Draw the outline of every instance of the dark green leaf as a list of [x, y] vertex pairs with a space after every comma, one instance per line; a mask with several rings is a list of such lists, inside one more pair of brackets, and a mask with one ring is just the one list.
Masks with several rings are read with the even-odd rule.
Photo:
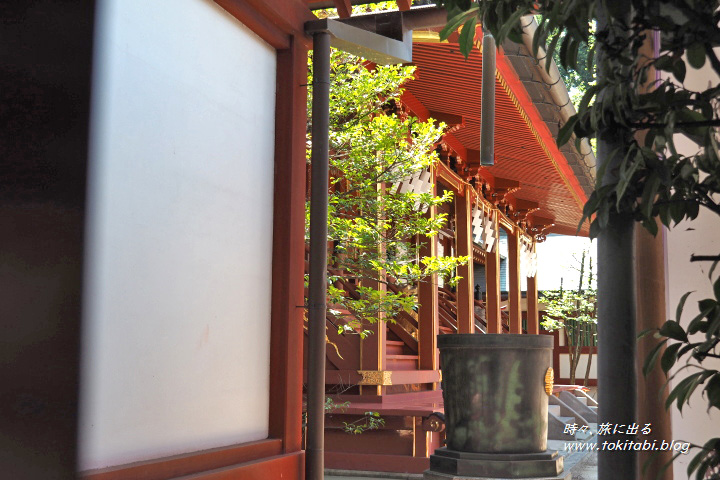
[[689, 376], [688, 379], [693, 379], [688, 383], [684, 393], [678, 396], [676, 404], [679, 410], [682, 411], [683, 404], [689, 403], [690, 398], [697, 387], [700, 384], [708, 377], [713, 373], [707, 371], [703, 371]]
[[448, 22], [439, 34], [441, 40], [446, 40], [452, 33], [456, 31], [459, 26], [465, 23], [471, 14], [474, 15], [477, 11], [477, 7], [467, 12], [461, 12], [456, 15], [451, 19], [448, 20]]
[[681, 343], [674, 343], [666, 348], [662, 356], [661, 361], [661, 367], [663, 371], [667, 374], [672, 367], [675, 363], [677, 359], [677, 355], [679, 350], [683, 344]]
[[686, 344], [686, 345], [682, 347], [678, 353], [677, 357], [680, 358], [685, 354], [693, 349], [696, 344]]
[[687, 469], [688, 479], [692, 474], [699, 466], [703, 461], [706, 455], [706, 451], [700, 451], [689, 463]]
[[705, 391], [707, 395], [709, 406], [709, 408], [714, 407], [720, 409], [720, 374], [716, 372], [708, 382], [707, 386], [705, 387]]
[[638, 333], [636, 338], [639, 340], [652, 333], [658, 331], [658, 329], [654, 327], [653, 328], [649, 328], [642, 331], [639, 334]]
[[693, 293], [693, 291], [689, 291], [691, 292], [686, 292], [681, 298], [676, 309], [676, 316], [675, 320], [679, 322], [684, 308], [684, 306], [689, 295]]
[[[641, 153], [636, 150], [634, 146], [631, 146], [626, 154], [625, 158], [622, 163], [620, 174], [620, 178], [616, 190], [617, 194], [616, 207], [619, 209], [627, 188], [629, 186], [635, 172], [643, 163]], [[637, 155], [633, 155], [636, 151]]]
[[688, 47], [686, 51], [689, 64], [694, 68], [698, 69], [702, 68], [705, 62], [705, 46], [701, 43], [697, 42]]
[[621, 21], [625, 20], [625, 17], [629, 15], [630, 8], [629, 10], [628, 2], [621, 0], [606, 0], [605, 3], [607, 9], [611, 16], [615, 19]]
[[600, 228], [603, 229], [608, 225], [609, 221], [609, 217], [611, 204], [608, 202], [603, 202], [600, 206], [597, 213], [597, 220]]
[[672, 219], [670, 215], [670, 208], [668, 204], [664, 204], [659, 206], [658, 213], [661, 221], [665, 226], [669, 228], [671, 224]]
[[660, 335], [684, 342], [688, 342], [688, 337], [684, 330], [677, 321], [669, 320], [660, 328]]
[[647, 218], [642, 221], [642, 225], [651, 235], [656, 236], [658, 232], [658, 227], [657, 223], [654, 218]]
[[[712, 265], [709, 271], [708, 276], [711, 280], [714, 271], [720, 261], [720, 260], [715, 260]], [[720, 299], [720, 298], [718, 299], [719, 301]]]
[[[553, 54], [555, 50], [557, 43], [560, 39], [562, 35], [556, 34], [552, 38], [546, 50], [546, 58], [551, 59], [553, 58]], [[552, 62], [548, 61], [545, 65], [546, 67], [546, 71], [549, 72]]]
[[676, 224], [680, 222], [684, 217], [685, 215], [685, 204], [676, 200], [670, 204], [670, 212], [672, 219]]
[[506, 20], [498, 32], [498, 36], [497, 40], [499, 44], [507, 37], [509, 37], [510, 32], [516, 28], [520, 20], [525, 12], [519, 8]]
[[720, 302], [720, 278], [718, 278], [715, 282], [713, 287], [714, 291], [715, 298], [719, 300]]
[[675, 401], [678, 408], [681, 412], [684, 401], [694, 389], [693, 385], [702, 373], [703, 372], [698, 372], [687, 377], [675, 386], [666, 399], [666, 409]]
[[577, 123], [579, 118], [577, 114], [569, 118], [563, 127], [559, 130], [557, 140], [556, 142], [559, 147], [563, 145], [568, 142], [572, 135], [575, 124]]
[[657, 173], [653, 172], [650, 176], [650, 178], [646, 181], [642, 196], [643, 213], [645, 217], [651, 217], [652, 209], [654, 202], [655, 197], [659, 188], [661, 184], [661, 181]]
[[465, 23], [463, 27], [459, 36], [458, 42], [461, 53], [467, 58], [472, 50], [474, 43], [474, 38], [476, 29], [477, 21], [477, 17], [473, 16], [470, 20]]
[[673, 74], [681, 84], [684, 82], [686, 75], [686, 69], [685, 62], [681, 59], [679, 59], [673, 63], [672, 70]]
[[673, 58], [666, 54], [659, 57], [655, 60], [654, 64], [657, 69], [664, 70], [671, 70], [673, 63]]
[[688, 325], [687, 330], [688, 334], [693, 334], [698, 332], [702, 330], [703, 326], [707, 322], [703, 322], [704, 318], [708, 316], [712, 312], [715, 307], [715, 302], [709, 301], [710, 305], [706, 305], [704, 309], [702, 306], [704, 301], [699, 302], [701, 312], [695, 317], [691, 321]]
[[644, 375], [647, 376], [654, 368], [658, 358], [660, 356], [661, 350], [667, 341], [666, 339], [657, 344], [648, 354], [645, 359], [642, 370]]

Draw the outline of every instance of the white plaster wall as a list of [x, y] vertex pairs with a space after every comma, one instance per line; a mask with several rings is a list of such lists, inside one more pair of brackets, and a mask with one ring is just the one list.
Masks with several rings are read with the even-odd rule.
[[[570, 378], [570, 355], [561, 353], [559, 356], [560, 371], [559, 378]], [[576, 370], [576, 383], [581, 383], [585, 376], [588, 360], [588, 354], [582, 354], [578, 363]], [[593, 353], [590, 369], [589, 379], [597, 379], [597, 355]]]
[[[681, 322], [685, 327], [698, 312], [697, 301], [712, 296], [712, 285], [707, 277], [711, 263], [704, 262], [692, 263], [688, 262], [691, 254], [715, 255], [720, 253], [720, 218], [702, 208], [699, 217], [692, 222], [684, 222], [674, 229], [666, 231], [667, 274], [667, 318], [675, 319], [677, 305], [683, 294], [689, 291], [696, 291], [687, 300]], [[672, 429], [673, 439], [702, 444], [709, 439], [717, 436], [720, 431], [720, 413], [715, 410], [708, 414], [707, 409], [707, 400], [701, 396], [698, 389], [691, 399], [690, 407], [684, 407], [682, 415], [674, 406], [672, 412]], [[689, 68], [685, 84], [686, 88], [698, 90], [707, 88], [709, 83], [716, 86], [718, 79], [707, 65], [700, 71]], [[681, 455], [674, 463], [674, 474], [676, 479], [687, 478], [687, 465], [694, 455], [691, 451], [691, 455]], [[697, 146], [685, 138], [678, 136], [675, 140], [679, 150], [689, 154], [697, 152]], [[709, 368], [720, 369], [720, 362], [710, 359], [702, 364]], [[681, 372], [674, 384], [682, 380], [685, 375]]]
[[210, 0], [104, 0], [99, 2], [94, 81], [90, 197], [81, 415], [80, 469], [98, 468], [266, 438], [268, 433], [270, 304], [276, 52]]

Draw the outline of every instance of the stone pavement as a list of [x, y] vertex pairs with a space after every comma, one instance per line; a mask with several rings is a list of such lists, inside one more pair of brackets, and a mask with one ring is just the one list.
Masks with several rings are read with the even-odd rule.
[[[568, 453], [563, 451], [565, 442], [560, 441], [548, 440], [548, 448], [560, 451], [561, 455], [564, 454], [565, 478], [568, 480], [597, 480], [597, 453], [577, 452]], [[377, 472], [361, 472], [353, 471], [333, 470], [327, 469], [325, 476], [325, 480], [423, 480], [422, 474], [393, 473]], [[587, 440], [587, 442], [596, 442], [596, 436]]]

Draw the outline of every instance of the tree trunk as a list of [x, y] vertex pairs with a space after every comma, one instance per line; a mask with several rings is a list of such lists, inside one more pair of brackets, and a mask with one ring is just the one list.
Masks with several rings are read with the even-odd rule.
[[574, 347], [574, 361], [571, 367], [571, 381], [570, 383], [574, 385], [576, 382], [576, 372], [579, 361], [581, 354], [581, 345], [577, 338], [576, 340], [576, 344]]
[[591, 367], [593, 355], [592, 346], [588, 347], [590, 348], [588, 355], [588, 359], [585, 376], [583, 384], [583, 386], [588, 386], [590, 371], [591, 371]]
[[[578, 322], [576, 322], [573, 327], [573, 344], [569, 346], [571, 366], [570, 371], [570, 383], [575, 384], [577, 366], [578, 366], [581, 353], [582, 342], [581, 341], [581, 336], [579, 330], [580, 327]], [[586, 255], [586, 251], [583, 249], [580, 264], [580, 271], [578, 288], [577, 293], [578, 296], [582, 295], [583, 287], [583, 281]], [[579, 315], [580, 304], [576, 304], [578, 310], [575, 315]]]

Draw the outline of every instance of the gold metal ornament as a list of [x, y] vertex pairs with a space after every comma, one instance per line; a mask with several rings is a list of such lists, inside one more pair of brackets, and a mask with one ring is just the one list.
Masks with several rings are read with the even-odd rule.
[[548, 396], [552, 395], [553, 391], [554, 381], [554, 371], [552, 367], [551, 367], [546, 371], [545, 378], [545, 389], [546, 393]]
[[393, 385], [392, 380], [392, 371], [386, 371], [358, 370], [358, 374], [362, 375], [362, 380], [357, 384], [362, 385], [371, 385], [386, 386]]

